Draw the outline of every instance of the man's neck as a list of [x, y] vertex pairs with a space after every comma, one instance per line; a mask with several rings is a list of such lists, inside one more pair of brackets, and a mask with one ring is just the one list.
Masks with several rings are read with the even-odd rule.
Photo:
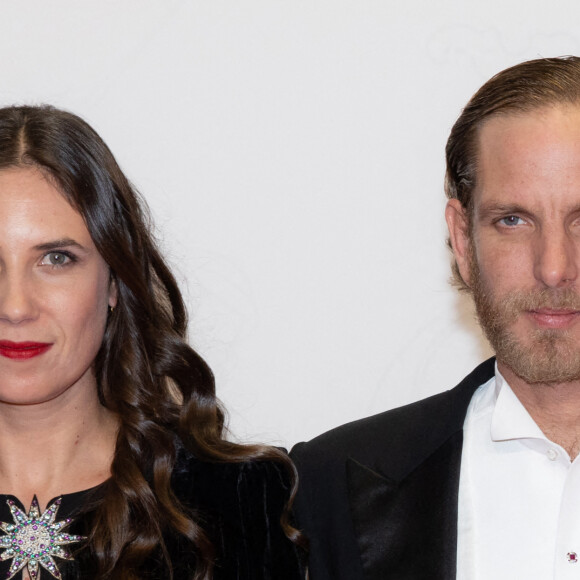
[[519, 377], [508, 367], [498, 361], [498, 369], [509, 384], [515, 394], [548, 439], [564, 448], [572, 460], [580, 453], [580, 381], [569, 382], [556, 384], [529, 384]]

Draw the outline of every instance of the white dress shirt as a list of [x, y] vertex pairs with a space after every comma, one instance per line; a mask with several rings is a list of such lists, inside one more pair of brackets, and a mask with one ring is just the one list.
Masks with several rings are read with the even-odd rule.
[[580, 580], [580, 462], [577, 456], [573, 462], [563, 448], [547, 439], [496, 368], [495, 377], [483, 385], [475, 392], [466, 414], [459, 487], [457, 580]]

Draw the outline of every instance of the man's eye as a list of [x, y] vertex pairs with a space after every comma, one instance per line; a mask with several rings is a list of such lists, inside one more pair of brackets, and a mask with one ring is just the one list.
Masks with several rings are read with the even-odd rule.
[[512, 226], [516, 226], [521, 224], [524, 223], [524, 219], [523, 221], [520, 217], [514, 215], [510, 215], [503, 218], [498, 221], [503, 225]]
[[56, 266], [66, 266], [69, 262], [74, 261], [71, 256], [67, 253], [63, 252], [58, 252], [50, 252], [45, 255], [41, 261], [41, 265]]

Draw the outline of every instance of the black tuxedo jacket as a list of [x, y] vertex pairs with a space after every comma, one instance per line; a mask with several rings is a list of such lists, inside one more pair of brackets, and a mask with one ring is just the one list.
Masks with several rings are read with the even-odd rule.
[[457, 508], [464, 418], [474, 391], [494, 375], [494, 359], [490, 359], [478, 367], [452, 390], [409, 405], [339, 427], [308, 442], [296, 445], [291, 454], [298, 468], [300, 481], [295, 508], [296, 522], [310, 540], [310, 580], [452, 580], [456, 578]]

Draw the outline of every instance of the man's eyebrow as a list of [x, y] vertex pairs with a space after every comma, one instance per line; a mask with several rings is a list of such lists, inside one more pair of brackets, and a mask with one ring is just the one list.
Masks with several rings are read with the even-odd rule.
[[[484, 220], [501, 216], [506, 216], [515, 214], [520, 215], [529, 215], [534, 212], [516, 203], [509, 204], [489, 202], [479, 207], [477, 211], [478, 220]], [[568, 215], [580, 213], [580, 202], [567, 211]]]
[[479, 207], [477, 212], [479, 219], [484, 219], [496, 217], [501, 215], [504, 216], [514, 214], [529, 214], [530, 212], [522, 206], [518, 204], [510, 204], [489, 202]]
[[86, 248], [72, 238], [63, 238], [47, 242], [34, 246], [34, 249], [40, 251], [47, 251], [61, 249], [65, 247], [73, 247], [77, 248], [81, 250], [87, 251]]

